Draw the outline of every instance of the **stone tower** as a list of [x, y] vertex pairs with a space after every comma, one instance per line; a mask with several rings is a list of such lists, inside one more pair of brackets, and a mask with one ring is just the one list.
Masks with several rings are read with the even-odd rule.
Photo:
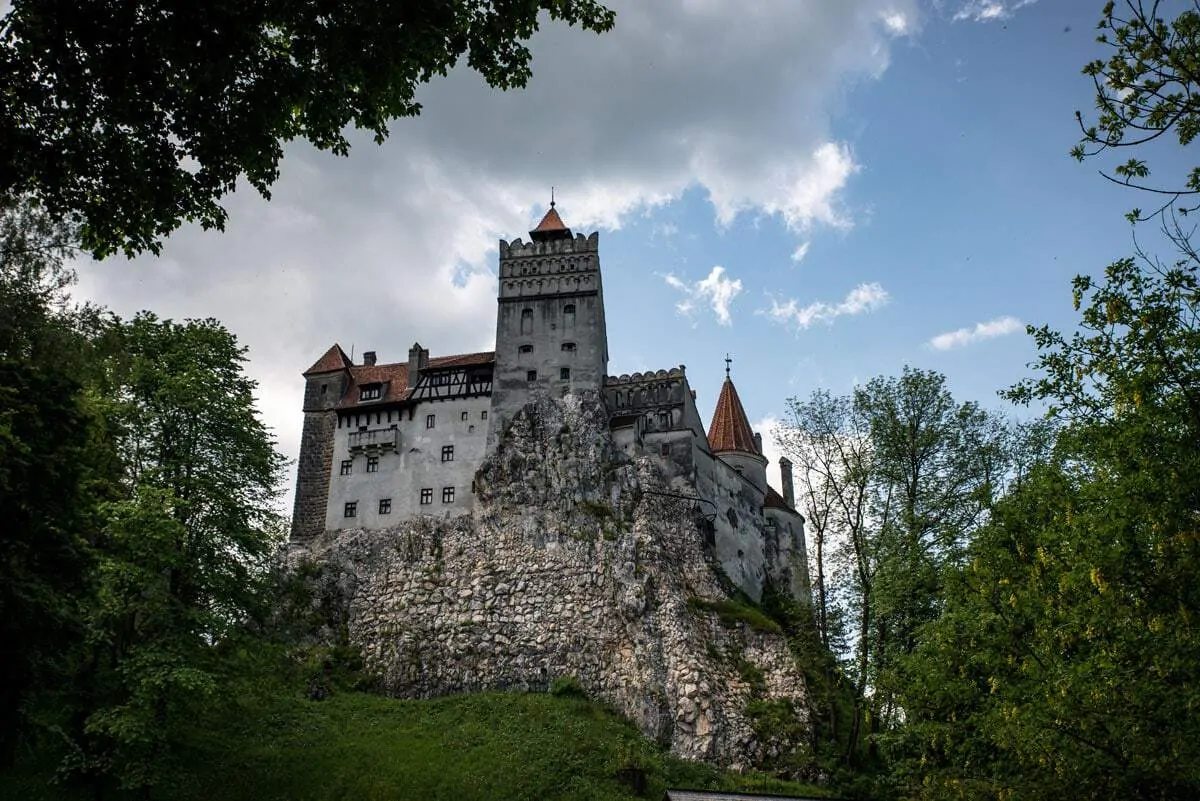
[[488, 449], [493, 450], [504, 426], [537, 390], [557, 397], [573, 392], [602, 390], [607, 369], [608, 351], [598, 249], [598, 233], [574, 236], [563, 222], [553, 204], [531, 235], [531, 243], [499, 241], [499, 290], [491, 418]]
[[299, 458], [291, 537], [293, 541], [318, 535], [323, 531], [327, 504], [337, 419], [334, 408], [347, 391], [351, 376], [351, 360], [336, 343], [311, 367], [303, 373], [306, 383], [303, 405], [304, 419]]

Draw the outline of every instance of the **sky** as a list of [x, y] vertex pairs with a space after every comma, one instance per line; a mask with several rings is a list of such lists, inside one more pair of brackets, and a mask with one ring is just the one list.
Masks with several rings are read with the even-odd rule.
[[1097, 175], [1104, 162], [1077, 163], [1067, 154], [1079, 137], [1073, 112], [1092, 108], [1092, 86], [1079, 70], [1107, 52], [1094, 42], [1101, 0], [612, 0], [617, 26], [604, 36], [546, 23], [531, 41], [534, 76], [525, 91], [495, 92], [464, 65], [421, 90], [422, 116], [396, 122], [382, 147], [358, 133], [346, 159], [291, 143], [269, 203], [245, 186], [226, 199], [229, 220], [224, 233], [185, 226], [170, 238], [160, 255], [79, 264], [79, 295], [127, 316], [147, 308], [166, 318], [218, 318], [246, 345], [261, 412], [290, 460], [298, 456], [304, 371], [335, 341], [356, 356], [375, 349], [381, 362], [403, 361], [415, 340], [435, 356], [493, 348], [498, 241], [525, 237], [547, 209], [552, 185], [561, 217], [576, 233], [598, 231], [612, 375], [684, 365], [706, 420], [718, 396], [728, 352], [740, 398], [774, 462], [771, 428], [785, 416], [787, 400], [824, 388], [841, 395], [877, 375], [898, 375], [905, 365], [942, 372], [956, 398], [1015, 413], [995, 393], [1028, 375], [1036, 352], [1025, 325], [1074, 326], [1070, 281], [1076, 273], [1095, 274], [1134, 246], [1123, 213], [1143, 200]]

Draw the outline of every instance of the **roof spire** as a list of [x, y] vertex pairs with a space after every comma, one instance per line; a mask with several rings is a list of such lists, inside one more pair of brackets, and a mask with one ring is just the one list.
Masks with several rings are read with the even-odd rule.
[[724, 360], [726, 364], [725, 373], [726, 371], [726, 378], [729, 379], [730, 377], [730, 367], [732, 360], [728, 352]]
[[536, 228], [530, 231], [531, 238], [536, 242], [542, 242], [571, 239], [573, 235], [569, 228], [564, 224], [555, 207], [554, 188], [553, 186], [550, 207]]
[[736, 451], [752, 454], [759, 454], [754, 434], [733, 382], [728, 375], [729, 363], [733, 360], [727, 355], [727, 377], [721, 389], [708, 431], [708, 439], [713, 453]]
[[555, 191], [555, 188], [552, 184], [551, 191], [551, 199], [550, 206], [552, 210], [555, 206], [555, 199], [554, 195]]

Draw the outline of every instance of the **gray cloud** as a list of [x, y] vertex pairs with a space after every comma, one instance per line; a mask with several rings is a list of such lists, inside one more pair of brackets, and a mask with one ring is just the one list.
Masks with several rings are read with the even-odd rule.
[[917, 28], [916, 0], [805, 3], [770, 0], [617, 1], [618, 27], [603, 37], [549, 25], [532, 41], [534, 77], [525, 92], [493, 93], [473, 73], [461, 68], [422, 91], [423, 117], [394, 122], [392, 136], [381, 148], [359, 135], [348, 160], [290, 145], [270, 204], [244, 188], [227, 200], [231, 219], [224, 235], [185, 226], [169, 241], [162, 256], [81, 265], [81, 294], [125, 314], [148, 307], [165, 316], [216, 316], [250, 348], [252, 374], [260, 381], [263, 410], [287, 453], [295, 456], [299, 431], [300, 373], [336, 339], [348, 349], [376, 349], [382, 362], [402, 359], [415, 339], [435, 354], [489, 348], [493, 342], [496, 238], [520, 236], [535, 222], [552, 184], [559, 187], [560, 211], [575, 229], [618, 228], [627, 216], [668, 202], [695, 187], [708, 194], [718, 220], [727, 222], [742, 212], [776, 214], [802, 237], [813, 227], [852, 225], [853, 213], [840, 202], [840, 191], [857, 168], [852, 151], [831, 134], [827, 110], [851, 81], [876, 79], [886, 68], [891, 37]]

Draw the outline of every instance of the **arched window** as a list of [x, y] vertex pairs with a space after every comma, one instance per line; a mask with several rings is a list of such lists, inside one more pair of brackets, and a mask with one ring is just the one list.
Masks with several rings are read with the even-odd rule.
[[572, 302], [563, 306], [563, 317], [564, 329], [570, 330], [574, 328], [576, 315], [576, 306]]
[[572, 354], [576, 352], [577, 348], [576, 344], [573, 342], [564, 342], [561, 346], [562, 353], [563, 352]]
[[520, 326], [520, 334], [531, 334], [533, 330], [533, 310], [528, 308], [521, 311]]

